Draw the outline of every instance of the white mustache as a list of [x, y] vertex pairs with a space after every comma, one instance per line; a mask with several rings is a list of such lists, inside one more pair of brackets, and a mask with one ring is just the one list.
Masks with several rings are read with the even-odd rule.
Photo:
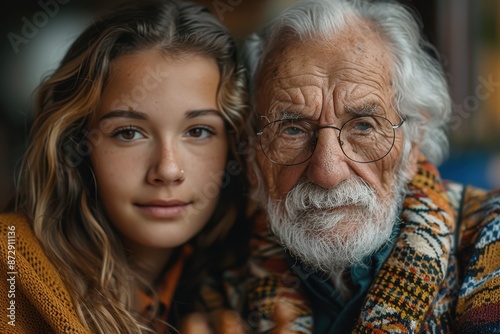
[[354, 205], [368, 208], [372, 208], [377, 205], [377, 198], [375, 190], [370, 186], [361, 178], [353, 178], [342, 181], [335, 188], [325, 189], [310, 181], [300, 181], [288, 194], [285, 203], [286, 210], [299, 211], [314, 209], [333, 209], [341, 207]]

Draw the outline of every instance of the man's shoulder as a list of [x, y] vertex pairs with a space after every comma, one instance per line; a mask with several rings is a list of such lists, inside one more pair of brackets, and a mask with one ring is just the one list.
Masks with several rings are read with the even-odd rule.
[[488, 214], [491, 213], [499, 213], [500, 205], [500, 189], [494, 190], [489, 191], [471, 186], [467, 186], [464, 195], [464, 210], [467, 215], [473, 212], [479, 212]]
[[456, 223], [455, 229], [461, 260], [464, 262], [468, 262], [473, 254], [481, 248], [485, 249], [493, 244], [498, 248], [500, 244], [500, 211], [500, 189], [496, 190], [487, 190], [470, 185], [466, 185], [451, 181], [444, 181], [444, 183], [449, 201], [454, 210]]
[[483, 229], [494, 225], [498, 227], [500, 223], [500, 190], [487, 190], [468, 185], [462, 187], [462, 195], [460, 199], [458, 214], [457, 219], [461, 233], [466, 233], [478, 232]]
[[500, 269], [497, 262], [500, 257], [500, 190], [486, 190], [471, 186], [464, 186], [458, 187], [456, 183], [450, 183], [451, 187], [449, 189], [450, 197], [459, 193], [459, 207], [457, 217], [458, 243], [458, 260], [461, 270], [462, 284], [458, 294], [458, 299], [456, 309], [456, 327], [461, 329], [462, 333], [483, 332], [496, 332], [500, 327], [498, 319], [498, 300], [500, 300]]
[[464, 224], [471, 227], [476, 226], [484, 221], [485, 218], [498, 218], [500, 214], [500, 189], [494, 190], [487, 190], [471, 185], [467, 185], [452, 181], [447, 180], [443, 181], [449, 201], [456, 213], [456, 217], [457, 221], [460, 225]]

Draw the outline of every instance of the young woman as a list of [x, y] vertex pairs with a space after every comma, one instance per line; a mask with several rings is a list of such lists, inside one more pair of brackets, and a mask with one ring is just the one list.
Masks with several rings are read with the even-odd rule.
[[245, 208], [240, 194], [245, 186], [236, 149], [245, 118], [244, 91], [236, 66], [235, 45], [225, 29], [204, 8], [192, 4], [166, 0], [137, 2], [116, 11], [90, 25], [73, 44], [57, 70], [43, 82], [38, 91], [37, 107], [29, 146], [22, 165], [17, 212], [0, 216], [2, 264], [7, 276], [0, 284], [1, 309], [8, 314], [0, 323], [1, 333], [166, 333], [178, 325], [178, 320], [195, 309], [198, 284], [205, 274], [216, 275], [233, 262], [239, 246], [243, 247], [244, 226], [231, 230], [232, 223]]

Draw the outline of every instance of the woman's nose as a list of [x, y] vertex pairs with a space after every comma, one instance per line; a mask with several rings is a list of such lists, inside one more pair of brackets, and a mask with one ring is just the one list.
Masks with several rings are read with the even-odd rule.
[[184, 174], [185, 172], [179, 160], [179, 155], [176, 151], [177, 149], [171, 145], [161, 145], [162, 147], [155, 151], [152, 161], [147, 174], [147, 182], [153, 185], [162, 185], [174, 182], [182, 182], [184, 179]]

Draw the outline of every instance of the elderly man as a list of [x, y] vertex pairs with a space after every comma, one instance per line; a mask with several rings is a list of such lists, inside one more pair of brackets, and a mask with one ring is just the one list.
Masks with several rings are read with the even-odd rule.
[[[261, 278], [245, 283], [248, 295], [245, 319], [263, 332], [271, 327], [270, 316], [273, 305], [292, 301], [301, 315], [295, 323], [295, 331], [303, 332], [326, 333], [362, 332], [366, 333], [397, 332], [401, 333], [462, 331], [468, 333], [500, 332], [500, 194], [484, 192], [457, 184], [442, 182], [435, 167], [447, 154], [447, 141], [444, 128], [452, 110], [444, 74], [438, 62], [426, 53], [427, 45], [420, 34], [417, 22], [405, 8], [396, 3], [340, 0], [300, 1], [278, 17], [248, 44], [253, 108], [259, 116], [254, 128], [256, 132], [256, 156], [252, 179], [257, 189], [257, 197], [267, 214], [255, 217], [256, 227], [268, 225], [279, 243], [284, 246], [291, 272], [280, 266], [280, 254], [272, 244], [273, 240], [262, 230], [253, 244], [252, 271]], [[309, 310], [306, 301], [310, 302], [314, 324], [308, 323]]]

